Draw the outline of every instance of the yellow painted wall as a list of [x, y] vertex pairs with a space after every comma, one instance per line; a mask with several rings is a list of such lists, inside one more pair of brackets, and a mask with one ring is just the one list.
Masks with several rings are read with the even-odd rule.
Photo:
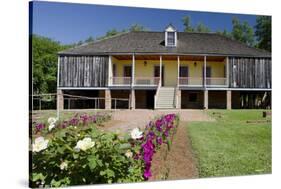
[[[162, 63], [164, 67], [164, 86], [175, 86], [177, 83], [177, 69], [178, 71], [177, 65], [177, 61], [175, 60], [163, 60]], [[148, 65], [144, 66], [144, 60], [136, 60], [135, 63], [135, 77], [153, 77], [154, 75], [154, 66], [159, 66], [159, 60], [146, 60], [147, 64]], [[180, 63], [181, 66], [186, 65], [188, 65], [189, 69], [189, 77], [202, 77], [203, 61], [187, 61], [181, 60]], [[207, 61], [207, 66], [211, 66], [211, 76], [214, 77], [223, 77], [224, 75], [224, 69], [225, 61], [221, 62], [215, 62]], [[113, 57], [112, 62], [114, 64], [116, 64], [116, 69], [117, 77], [123, 77], [124, 67], [126, 65], [130, 65], [132, 64], [132, 60], [118, 60]], [[196, 66], [194, 66], [194, 62], [196, 62]]]

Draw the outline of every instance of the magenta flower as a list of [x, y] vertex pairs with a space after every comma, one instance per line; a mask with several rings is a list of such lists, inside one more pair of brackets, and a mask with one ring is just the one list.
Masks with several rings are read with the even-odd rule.
[[73, 126], [77, 126], [79, 122], [79, 121], [80, 120], [75, 117], [73, 117], [69, 122], [69, 124]]
[[36, 133], [40, 131], [45, 128], [45, 125], [41, 123], [39, 123], [35, 125]]
[[150, 169], [145, 169], [144, 173], [144, 177], [146, 180], [150, 178], [149, 177], [153, 176], [152, 175]]
[[162, 143], [163, 142], [161, 137], [157, 137], [156, 140], [157, 144], [161, 145]]

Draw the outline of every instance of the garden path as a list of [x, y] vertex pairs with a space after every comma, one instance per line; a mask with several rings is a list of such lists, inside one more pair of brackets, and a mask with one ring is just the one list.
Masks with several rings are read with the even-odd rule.
[[154, 119], [155, 117], [156, 116], [171, 113], [178, 113], [180, 117], [181, 121], [187, 122], [190, 121], [215, 121], [203, 110], [146, 110], [142, 109], [140, 110], [116, 110], [112, 112], [112, 120], [105, 124], [104, 130], [113, 131], [127, 132], [137, 127], [142, 128], [140, 129], [145, 128], [146, 124], [148, 124], [150, 120]]

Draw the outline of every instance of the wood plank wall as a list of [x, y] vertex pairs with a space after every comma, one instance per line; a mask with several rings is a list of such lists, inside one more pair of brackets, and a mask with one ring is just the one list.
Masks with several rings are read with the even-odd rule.
[[271, 67], [271, 59], [269, 58], [245, 58], [229, 57], [229, 61], [230, 87], [235, 88], [266, 88], [270, 89], [271, 87], [271, 72], [272, 74]]
[[59, 72], [59, 86], [62, 87], [106, 87], [108, 84], [108, 56], [59, 56], [60, 63]]

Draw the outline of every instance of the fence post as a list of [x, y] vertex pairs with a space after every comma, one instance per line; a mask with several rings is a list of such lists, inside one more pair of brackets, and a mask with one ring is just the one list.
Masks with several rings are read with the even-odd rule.
[[39, 95], [39, 109], [41, 112], [41, 97]]
[[70, 98], [68, 98], [68, 109], [70, 109]]
[[115, 99], [115, 111], [116, 109], [116, 97]]

